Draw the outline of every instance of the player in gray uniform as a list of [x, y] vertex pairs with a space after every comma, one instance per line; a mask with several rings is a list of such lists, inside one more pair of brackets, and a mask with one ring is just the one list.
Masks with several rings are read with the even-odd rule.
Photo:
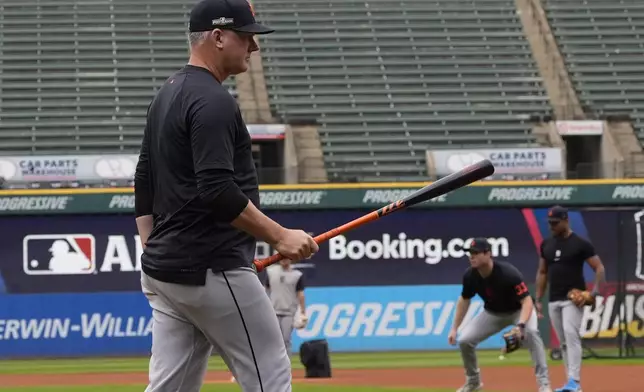
[[135, 203], [136, 223], [143, 247], [141, 285], [153, 311], [152, 345], [147, 392], [199, 392], [212, 350], [222, 357], [244, 392], [291, 392], [291, 361], [285, 349], [277, 318], [258, 275], [251, 267], [258, 239], [267, 242], [284, 257], [297, 261], [310, 256], [319, 249], [312, 237], [303, 231], [284, 228], [259, 210], [259, 186], [251, 148], [251, 139], [236, 101], [222, 84], [227, 77], [247, 71], [251, 53], [258, 50], [254, 35], [273, 31], [255, 22], [252, 6], [244, 0], [203, 0], [194, 6], [189, 21], [190, 58], [188, 64], [167, 79], [150, 104], [135, 176]]
[[278, 318], [287, 351], [290, 355], [292, 348], [291, 340], [296, 313], [299, 307], [300, 312], [299, 316], [303, 323], [307, 321], [305, 304], [304, 285], [304, 280], [302, 271], [292, 268], [291, 260], [282, 260], [279, 265], [273, 265], [266, 269], [267, 276], [265, 284], [274, 309]]
[[537, 309], [541, 313], [542, 307], [541, 300], [550, 281], [548, 309], [552, 325], [559, 340], [567, 379], [567, 383], [555, 392], [581, 392], [581, 367], [583, 355], [583, 350], [580, 332], [583, 314], [583, 306], [578, 306], [568, 299], [568, 292], [573, 289], [586, 290], [586, 285], [583, 273], [584, 264], [588, 263], [595, 272], [595, 284], [591, 295], [596, 296], [599, 290], [599, 286], [604, 280], [605, 269], [592, 244], [572, 231], [569, 225], [567, 208], [555, 206], [548, 211], [548, 222], [552, 233], [552, 237], [545, 239], [540, 246], [540, 257], [536, 280], [536, 295]]
[[[476, 238], [469, 244], [470, 266], [464, 274], [462, 292], [458, 300], [452, 327], [448, 337], [449, 345], [459, 344], [466, 375], [466, 384], [456, 392], [473, 392], [483, 389], [475, 349], [478, 344], [492, 335], [511, 325], [519, 327], [533, 361], [539, 392], [551, 392], [549, 375], [544, 344], [539, 333], [537, 316], [531, 296], [520, 272], [509, 263], [492, 260], [490, 243], [484, 238]], [[468, 323], [457, 340], [457, 332], [468, 310], [471, 298], [477, 294], [484, 300], [484, 310]]]

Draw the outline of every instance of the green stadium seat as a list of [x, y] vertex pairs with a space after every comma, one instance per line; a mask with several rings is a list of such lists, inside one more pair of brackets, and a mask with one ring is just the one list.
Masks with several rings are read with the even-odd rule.
[[[194, 0], [150, 0], [99, 2], [82, 2], [66, 0], [7, 0], [2, 2], [2, 18], [0, 31], [0, 154], [68, 152], [74, 153], [115, 152], [138, 153], [149, 102], [161, 84], [175, 71], [186, 63], [189, 53], [186, 34], [187, 17]], [[230, 78], [224, 83], [235, 95], [235, 80]]]
[[583, 104], [598, 114], [630, 114], [634, 121], [635, 131], [644, 146], [644, 114], [642, 93], [644, 89], [644, 70], [641, 65], [644, 51], [644, 3], [632, 1], [608, 2], [597, 0], [586, 0], [582, 2], [571, 0], [548, 0], [543, 2], [550, 23], [571, 76], [575, 88]]
[[259, 19], [277, 29], [276, 33], [260, 38], [269, 99], [273, 110], [283, 116], [308, 116], [317, 118], [327, 169], [334, 181], [355, 180], [373, 180], [388, 181], [398, 179], [426, 180], [425, 149], [455, 146], [531, 146], [537, 144], [528, 121], [530, 114], [550, 111], [548, 100], [513, 2], [509, 0], [492, 0], [472, 2], [433, 2], [429, 0], [348, 2], [340, 0], [253, 0]]

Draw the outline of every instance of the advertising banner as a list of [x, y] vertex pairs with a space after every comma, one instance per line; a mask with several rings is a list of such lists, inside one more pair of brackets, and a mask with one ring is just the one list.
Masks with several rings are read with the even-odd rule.
[[86, 181], [128, 179], [133, 178], [137, 162], [138, 155], [83, 155], [19, 156], [6, 156], [0, 157], [0, 176], [7, 181], [25, 182], [34, 181]]
[[[512, 263], [523, 273], [527, 282], [534, 282], [539, 255], [537, 250], [541, 241], [550, 235], [545, 209], [529, 209], [409, 210], [390, 215], [377, 222], [336, 237], [321, 245], [320, 252], [311, 259], [294, 265], [304, 272], [307, 286], [370, 286], [460, 284], [463, 273], [469, 264], [463, 246], [470, 238], [483, 236], [490, 240], [493, 258]], [[12, 293], [137, 291], [140, 287], [140, 257], [142, 250], [133, 217], [114, 215], [56, 216], [41, 216], [3, 217], [0, 227], [0, 289]], [[570, 223], [574, 231], [591, 241], [606, 267], [608, 281], [617, 279], [617, 261], [624, 265], [629, 278], [642, 282], [642, 233], [639, 225], [623, 223], [632, 221], [640, 209], [632, 210], [570, 210]], [[287, 227], [300, 228], [316, 235], [358, 217], [362, 211], [270, 211], [269, 216]], [[264, 242], [257, 242], [256, 259], [269, 256], [275, 252]], [[585, 280], [592, 282], [594, 275], [590, 267], [585, 266]]]
[[462, 149], [452, 150], [433, 150], [429, 152], [438, 176], [443, 177], [463, 169], [468, 166], [486, 159], [490, 160], [495, 166], [494, 177], [503, 177], [507, 175], [521, 176], [527, 174], [534, 174], [545, 175], [549, 178], [561, 178], [564, 171], [561, 149], [550, 147], [538, 147], [533, 148], [501, 148], [466, 150]]
[[[311, 259], [296, 265], [304, 271], [308, 286], [406, 285], [453, 284], [461, 282], [463, 273], [469, 264], [463, 248], [470, 238], [482, 236], [490, 239], [493, 257], [512, 262], [530, 277], [535, 274], [537, 261], [536, 249], [521, 210], [507, 210], [404, 211], [387, 217], [377, 224], [368, 225], [336, 237], [321, 245], [319, 253]], [[6, 288], [9, 293], [123, 291], [139, 290], [140, 257], [142, 250], [133, 217], [128, 216], [66, 216], [4, 217], [0, 229], [3, 245], [0, 249], [0, 272], [4, 278]], [[360, 216], [361, 211], [337, 211], [333, 212], [311, 211], [292, 212], [274, 211], [268, 215], [286, 227], [300, 228], [315, 235]], [[266, 243], [258, 242], [255, 257], [262, 258], [275, 253]]]
[[[0, 295], [0, 357], [122, 355], [149, 355], [151, 345], [152, 313], [146, 298], [139, 292], [122, 292], [124, 293]], [[453, 285], [425, 286], [314, 288], [307, 289], [307, 312], [310, 321], [306, 328], [293, 333], [293, 352], [298, 352], [302, 341], [320, 338], [328, 339], [331, 351], [409, 350], [426, 350], [453, 349], [446, 341], [453, 318], [456, 300], [460, 294], [460, 287]], [[463, 326], [476, 314], [482, 310], [482, 302], [473, 298]], [[499, 332], [480, 345], [485, 348], [501, 348], [502, 340]]]
[[[549, 206], [556, 204], [574, 207], [591, 206], [641, 206], [644, 202], [644, 179], [631, 179], [619, 181], [482, 181], [435, 198], [411, 209], [490, 208], [499, 208]], [[260, 203], [263, 210], [324, 210], [355, 209], [372, 210], [401, 199], [417, 191], [421, 187], [416, 183], [402, 184], [398, 187], [386, 187], [364, 184], [351, 184], [338, 187], [334, 185], [299, 188], [267, 186], [260, 187]], [[134, 196], [132, 188], [91, 188], [87, 189], [18, 190], [0, 191], [0, 215], [107, 214], [134, 213]]]
[[604, 128], [604, 121], [584, 120], [586, 121], [555, 121], [555, 126], [558, 133], [562, 136], [577, 136], [602, 135]]

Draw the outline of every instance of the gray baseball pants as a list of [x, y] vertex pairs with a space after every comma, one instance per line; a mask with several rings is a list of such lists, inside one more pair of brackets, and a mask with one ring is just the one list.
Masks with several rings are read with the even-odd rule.
[[560, 344], [561, 351], [567, 377], [580, 383], [580, 376], [583, 351], [581, 336], [580, 331], [583, 313], [583, 309], [578, 307], [569, 300], [550, 302], [548, 306], [550, 319]]
[[278, 314], [277, 316], [282, 334], [287, 353], [290, 355], [291, 354], [292, 346], [291, 338], [292, 336], [294, 319], [294, 315], [284, 315]]
[[[480, 371], [477, 360], [475, 349], [478, 344], [507, 327], [518, 323], [520, 315], [520, 311], [509, 314], [496, 314], [483, 310], [464, 327], [458, 340], [463, 362], [465, 369], [466, 379], [468, 384], [476, 385], [481, 382]], [[525, 332], [525, 339], [524, 344], [530, 352], [534, 368], [538, 386], [550, 386], [549, 374], [547, 364], [544, 344], [538, 329], [538, 323], [536, 311], [534, 309], [532, 315], [526, 325]]]
[[278, 322], [268, 297], [255, 272], [248, 267], [219, 273], [208, 272], [206, 286], [190, 286], [161, 282], [141, 273], [142, 289], [150, 304], [153, 316], [152, 345], [147, 392], [200, 392], [207, 367], [208, 360], [213, 350], [220, 355], [244, 392], [291, 392], [291, 363], [284, 346]]

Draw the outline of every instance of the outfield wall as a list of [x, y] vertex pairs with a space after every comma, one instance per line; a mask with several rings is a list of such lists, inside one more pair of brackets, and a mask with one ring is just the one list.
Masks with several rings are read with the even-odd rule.
[[[320, 253], [305, 263], [298, 264], [306, 276], [307, 311], [311, 321], [306, 329], [294, 333], [294, 352], [303, 340], [326, 338], [332, 351], [427, 350], [448, 349], [447, 338], [462, 275], [468, 264], [462, 248], [469, 237], [482, 236], [490, 238], [495, 258], [513, 263], [523, 272], [528, 283], [533, 283], [538, 259], [537, 243], [548, 234], [545, 205], [535, 209], [528, 206], [498, 207], [482, 209], [446, 208], [409, 210], [390, 215], [380, 222], [357, 229], [322, 245]], [[93, 213], [37, 214], [13, 214], [0, 217], [0, 310], [0, 357], [99, 355], [148, 355], [150, 346], [150, 309], [140, 290], [140, 247], [132, 214]], [[617, 279], [619, 265], [634, 285], [644, 284], [642, 265], [642, 230], [631, 222], [641, 214], [642, 208], [631, 206], [592, 208], [571, 206], [571, 225], [578, 234], [591, 239], [607, 268], [607, 280]], [[337, 210], [318, 208], [281, 209], [267, 209], [267, 214], [288, 227], [298, 227], [317, 234], [361, 215], [366, 209], [356, 207]], [[78, 273], [62, 273], [49, 269], [53, 257], [50, 251], [55, 241], [66, 243], [70, 251], [61, 257], [66, 260], [84, 256], [91, 261], [92, 268]], [[600, 336], [611, 338], [612, 323], [600, 311], [587, 309], [584, 335], [588, 338]], [[644, 319], [644, 300], [638, 293], [627, 310], [637, 321]], [[481, 345], [486, 348], [500, 348], [502, 343], [499, 333]], [[256, 257], [265, 257], [274, 251], [261, 241], [257, 246]], [[634, 333], [644, 335], [644, 329], [638, 321], [632, 327]], [[480, 302], [474, 301], [470, 317], [480, 310]], [[593, 279], [589, 269], [584, 272], [588, 281]]]

